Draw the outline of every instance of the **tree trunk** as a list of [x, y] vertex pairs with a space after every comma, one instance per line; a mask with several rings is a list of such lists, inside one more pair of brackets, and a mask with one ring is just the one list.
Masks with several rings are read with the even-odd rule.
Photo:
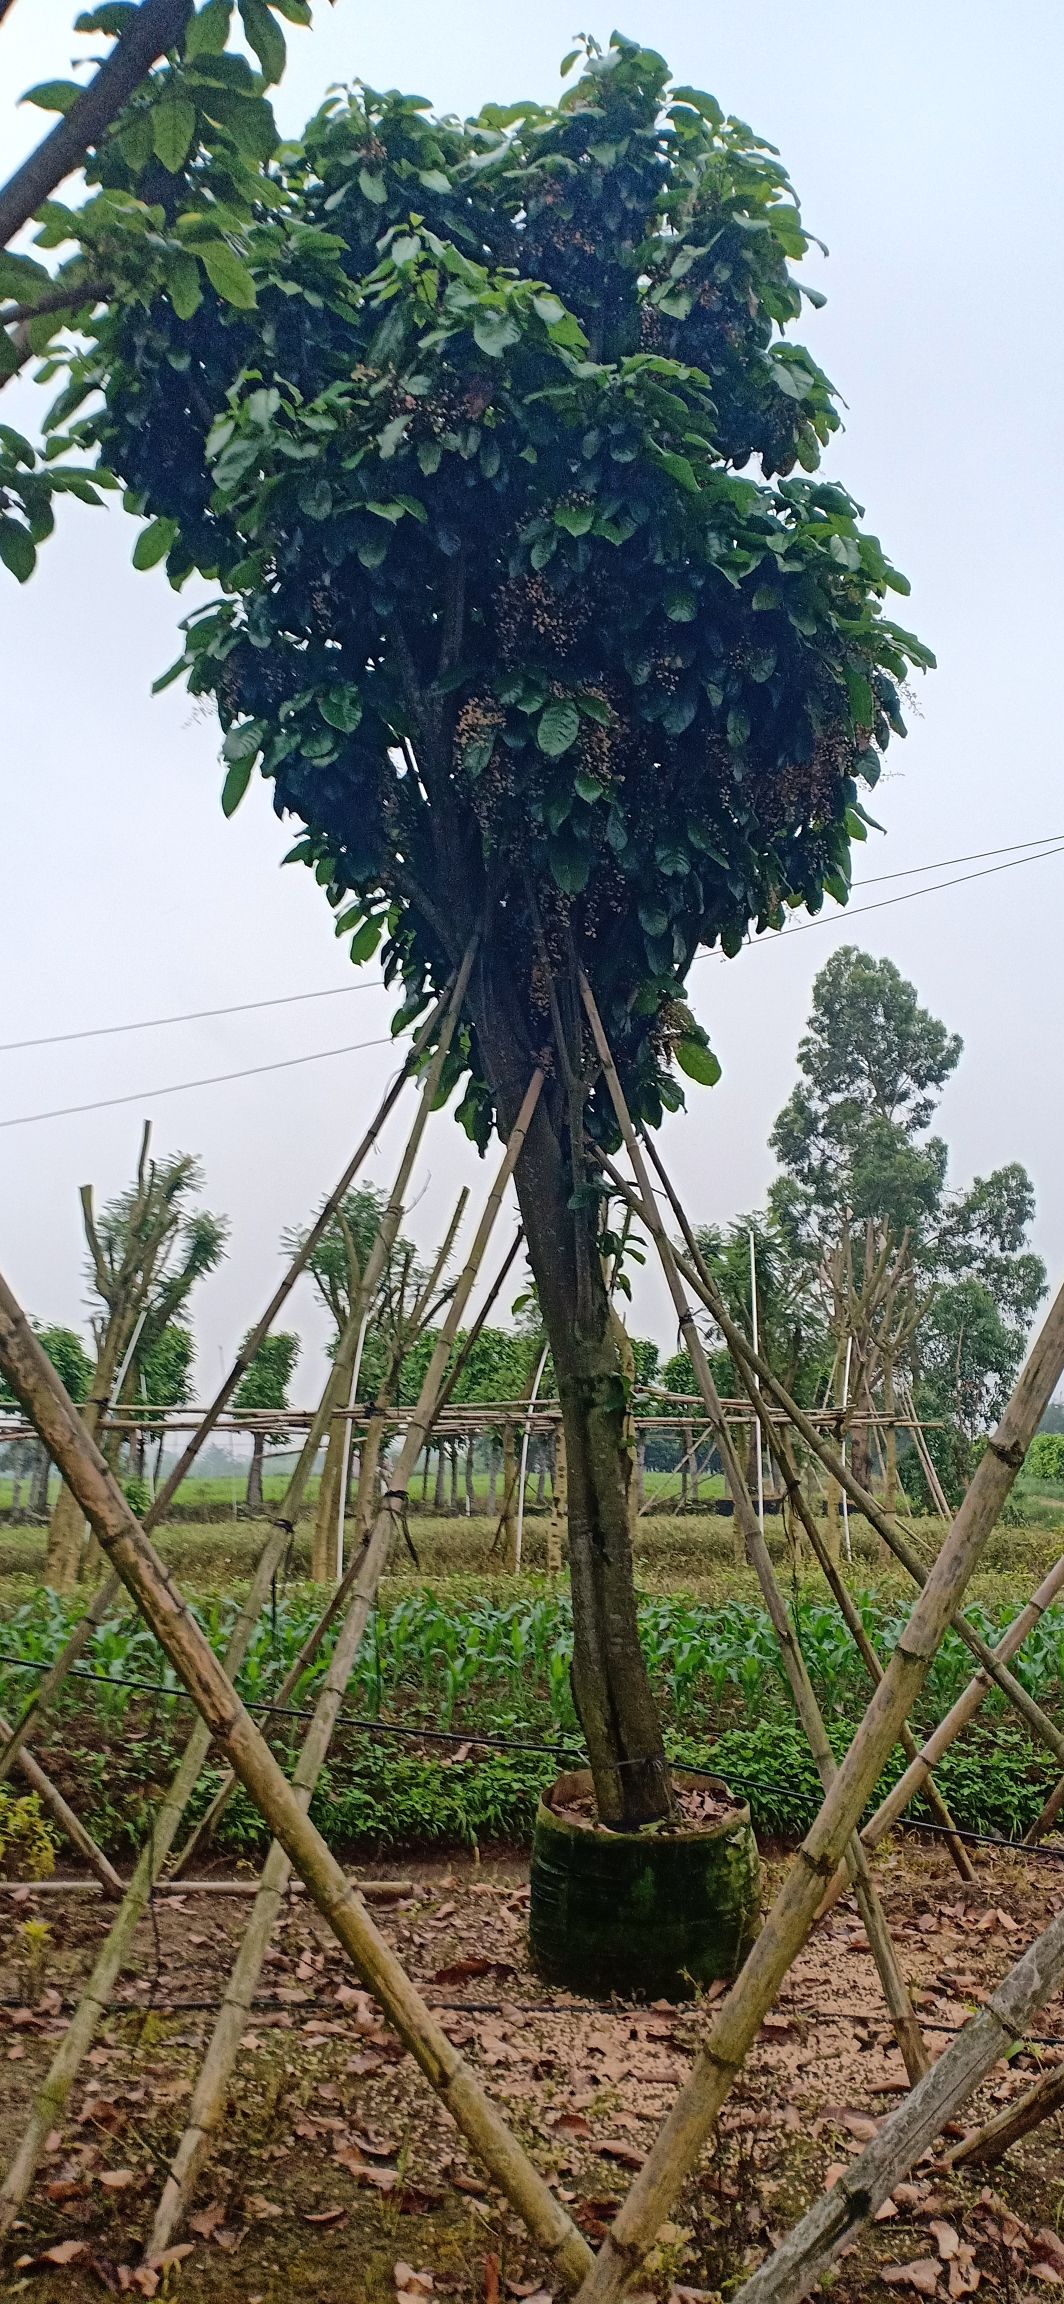
[[884, 1440], [885, 1450], [885, 1502], [888, 1511], [893, 1512], [896, 1507], [898, 1492], [898, 1465], [896, 1413], [896, 1399], [893, 1356], [884, 1354], [883, 1369], [885, 1424]]
[[693, 1443], [693, 1427], [686, 1423], [681, 1428], [681, 1478], [680, 1511], [686, 1512], [689, 1505], [690, 1485]]
[[467, 1513], [471, 1516], [476, 1511], [475, 1482], [475, 1458], [476, 1436], [473, 1432], [467, 1435], [465, 1461], [465, 1490]]
[[266, 1434], [257, 1430], [253, 1436], [253, 1448], [248, 1474], [245, 1503], [247, 1510], [256, 1515], [262, 1515], [264, 1508], [263, 1479], [263, 1466]]
[[[600, 1819], [610, 1826], [631, 1829], [662, 1820], [672, 1812], [671, 1784], [659, 1721], [639, 1637], [629, 1512], [633, 1457], [626, 1438], [627, 1390], [596, 1237], [594, 1209], [571, 1205], [576, 1177], [565, 1133], [565, 1097], [557, 1082], [540, 1098], [514, 1178], [527, 1246], [556, 1375], [567, 1451], [569, 1549], [574, 1621], [573, 1694], [590, 1759]], [[506, 1009], [507, 977], [482, 946], [470, 984], [469, 1001], [503, 1136], [513, 1127], [533, 1067], [520, 1017]]]
[[457, 1515], [459, 1507], [458, 1488], [458, 1450], [457, 1441], [453, 1440], [448, 1443], [448, 1509], [452, 1515]]
[[441, 1440], [437, 1445], [437, 1459], [433, 1503], [434, 1511], [438, 1514], [443, 1514], [445, 1498], [445, 1481], [446, 1459], [445, 1445]]
[[642, 1512], [646, 1498], [646, 1456], [647, 1440], [645, 1432], [640, 1432], [637, 1439], [636, 1458], [636, 1510], [637, 1516]]
[[545, 1504], [546, 1462], [541, 1439], [537, 1444], [539, 1457], [536, 1481], [535, 1504], [537, 1511], [542, 1511]]
[[488, 1442], [490, 1453], [487, 1510], [489, 1519], [493, 1519], [497, 1516], [498, 1504], [499, 1454], [497, 1438], [493, 1435]]

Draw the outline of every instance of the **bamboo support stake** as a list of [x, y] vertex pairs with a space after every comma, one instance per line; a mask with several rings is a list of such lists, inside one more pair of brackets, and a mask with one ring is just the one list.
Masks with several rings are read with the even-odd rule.
[[[291, 1780], [302, 1814], [306, 1815], [324, 1763], [406, 1500], [413, 1471], [435, 1417], [454, 1341], [541, 1086], [542, 1075], [536, 1075], [535, 1094], [530, 1091], [515, 1133], [520, 1142], [508, 1144], [498, 1179], [489, 1196], [469, 1257], [456, 1286], [429, 1363], [386, 1498], [360, 1562], [348, 1609]], [[224, 2116], [230, 2080], [293, 1865], [287, 1849], [276, 1839], [269, 1852], [255, 1901], [193, 2093], [189, 2115], [159, 2201], [145, 2257], [149, 2265], [162, 2254], [186, 2209], [213, 2135]]]
[[[77, 2009], [56, 2052], [0, 2192], [0, 2232], [7, 2231], [28, 2194], [48, 2133], [60, 2124], [76, 2076], [106, 2014], [141, 1917], [166, 1860], [209, 1751], [212, 1731], [203, 1719], [196, 1724], [169, 1789], [153, 1817], [151, 1830]], [[234, 1676], [243, 1661], [283, 1549], [283, 1532], [275, 1531], [264, 1548], [246, 1598], [233, 1627], [219, 1674]], [[74, 1439], [92, 1446], [73, 1410]]]
[[1031, 2088], [980, 2126], [968, 2133], [946, 2156], [950, 2168], [974, 2165], [987, 2166], [998, 2162], [1015, 2143], [1064, 2106], [1064, 2065], [1058, 2064], [1043, 2072]]
[[277, 1838], [281, 1839], [323, 1915], [467, 2140], [567, 2286], [575, 2287], [594, 2262], [588, 2244], [513, 2135], [377, 1930], [364, 1902], [299, 1806], [298, 1798], [243, 1705], [158, 1555], [142, 1531], [5, 1283], [0, 1278], [0, 1365], [129, 1590], [200, 1711], [208, 1733], [220, 1744]]
[[[599, 1059], [642, 1198], [639, 1213], [654, 1241], [711, 1425], [748, 1560], [757, 1575], [800, 1720], [826, 1793], [839, 1773], [816, 1696], [775, 1575], [764, 1534], [724, 1418], [723, 1409], [671, 1247], [660, 1218], [640, 1148], [599, 1013], [586, 978], [581, 977], [581, 988]], [[854, 1830], [847, 1835], [845, 1862], [852, 1875], [859, 1910], [879, 1972], [889, 2013], [910, 2081], [921, 2079], [930, 2066], [927, 2052], [864, 1850]]]
[[[894, 1521], [856, 1480], [846, 1464], [787, 1391], [763, 1357], [754, 1354], [748, 1340], [735, 1323], [710, 1279], [687, 1255], [676, 1253], [680, 1272], [709, 1311], [738, 1364], [747, 1366], [833, 1479], [846, 1488], [849, 1497], [920, 1589], [925, 1588], [930, 1572]], [[950, 1624], [1038, 1739], [1064, 1764], [1064, 1736], [958, 1607]], [[648, 1141], [645, 1148], [663, 1184], [680, 1222], [684, 1221], [659, 1155]], [[623, 1195], [631, 1197], [631, 1188], [608, 1158], [600, 1157], [600, 1166]]]
[[1061, 1811], [1064, 1806], [1064, 1777], [1061, 1777], [1049, 1797], [1035, 1822], [1026, 1836], [1028, 1845], [1037, 1845], [1057, 1824]]
[[734, 2295], [734, 2304], [794, 2304], [809, 2293], [844, 2246], [863, 2227], [1001, 2057], [1006, 2055], [1064, 1978], [1064, 1915], [1062, 1911], [1002, 1980], [987, 2003], [945, 2050], [928, 2075], [886, 2120], [875, 2139], [846, 2168], [831, 2191], [822, 2195], [770, 2258]]
[[[91, 1834], [81, 1822], [51, 1779], [30, 1752], [23, 1747], [18, 1754], [17, 1765], [30, 1788], [48, 1808], [63, 1833], [87, 1863], [108, 1896], [120, 1899], [124, 1889], [122, 1880]], [[0, 1715], [0, 1735], [11, 1737], [10, 1723]]]
[[[281, 1279], [265, 1311], [200, 1420], [180, 1458], [158, 1492], [142, 1524], [147, 1534], [154, 1531], [269, 1331], [393, 1109], [459, 987], [444, 988], [414, 1040], [404, 1062], [341, 1177]], [[5, 1779], [36, 1715], [46, 1713], [117, 1597], [121, 1581], [113, 1574], [106, 1579], [51, 1668], [37, 1685], [0, 1755], [0, 1783]], [[464, 963], [462, 986], [468, 981], [468, 966]], [[466, 959], [472, 964], [472, 949]]]
[[1058, 1292], [1011, 1397], [855, 1737], [801, 1849], [797, 1852], [738, 1979], [719, 2004], [703, 2045], [580, 2290], [581, 2304], [614, 2304], [646, 2254], [695, 2163], [748, 2052], [814, 1922], [821, 1895], [842, 1857], [885, 1765], [902, 1723], [913, 1709], [940, 1644], [1064, 1368], [1064, 1292]]
[[[762, 1394], [753, 1379], [744, 1373], [752, 1401], [759, 1414], [764, 1416], [764, 1428], [768, 1445], [777, 1459], [789, 1501], [804, 1529], [816, 1560], [848, 1627], [873, 1686], [877, 1686], [883, 1677], [883, 1665], [866, 1633], [861, 1615], [836, 1564], [832, 1561], [804, 1495], [794, 1457], [783, 1435], [772, 1430]], [[976, 1878], [975, 1869], [959, 1836], [951, 1812], [936, 1783], [929, 1763], [922, 1771], [921, 1787], [946, 1836], [946, 1844], [960, 1878], [969, 1883]], [[899, 1740], [911, 1765], [919, 1763], [920, 1755], [914, 1735], [907, 1721], [901, 1729]], [[861, 1835], [863, 1847], [870, 1849], [873, 1844], [865, 1830]]]
[[[992, 1686], [989, 1675], [982, 1671], [975, 1675], [938, 1726], [911, 1761], [909, 1766], [861, 1832], [865, 1847], [874, 1848], [893, 1827], [913, 1799], [925, 1789], [931, 1770], [974, 1718]], [[1018, 1652], [1045, 1611], [1064, 1586], [1064, 1555], [1060, 1556], [1032, 1598], [1005, 1631], [994, 1652], [999, 1659], [1008, 1660]]]

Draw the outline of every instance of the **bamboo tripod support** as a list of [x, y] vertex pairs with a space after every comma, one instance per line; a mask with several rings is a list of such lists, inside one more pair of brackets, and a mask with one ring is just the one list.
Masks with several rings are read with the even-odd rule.
[[168, 1571], [135, 1518], [10, 1292], [0, 1278], [0, 1364], [99, 1539], [201, 1713], [206, 1732], [220, 1744], [277, 1838], [281, 1840], [327, 1922], [469, 2143], [567, 2286], [575, 2287], [594, 2262], [588, 2244], [534, 2166], [378, 1932], [364, 1901], [301, 1809], [299, 1800], [201, 1632]]
[[[804, 1494], [791, 1447], [784, 1430], [774, 1424], [750, 1358], [738, 1358], [738, 1369], [771, 1453], [777, 1461], [791, 1505], [800, 1520], [817, 1561], [847, 1625], [874, 1687], [883, 1678], [883, 1667], [865, 1631], [861, 1616], [820, 1534]], [[923, 1768], [919, 1784], [946, 1834], [948, 1850], [962, 1880], [974, 1879], [974, 1868], [960, 1839], [951, 1813], [934, 1780], [931, 1763]], [[651, 1155], [681, 1229], [693, 1267], [710, 1287], [712, 1282], [688, 1222], [656, 1152]], [[917, 1742], [906, 1721], [899, 1737], [911, 1765], [919, 1760]], [[873, 1845], [865, 1831], [861, 1836], [864, 1847]]]
[[692, 2067], [580, 2290], [581, 2304], [614, 2304], [642, 2261], [694, 2165], [749, 2050], [815, 1920], [823, 1889], [841, 1862], [904, 1721], [912, 1709], [1064, 1366], [1064, 1289], [1051, 1308], [1010, 1399], [854, 1739], [773, 1904], [741, 1974], [719, 2005]]
[[[639, 1212], [654, 1241], [713, 1431], [748, 1559], [757, 1575], [795, 1703], [822, 1784], [826, 1792], [837, 1777], [837, 1767], [816, 1696], [777, 1581], [762, 1528], [725, 1423], [722, 1406], [664, 1227], [661, 1223], [638, 1142], [596, 1004], [586, 979], [582, 979], [582, 994], [616, 1116], [643, 1200]], [[852, 1877], [860, 1912], [877, 1965], [889, 2013], [910, 2081], [918, 2080], [930, 2068], [927, 2052], [866, 1855], [855, 1832], [848, 1839], [845, 1861]]]
[[[25, 2200], [49, 2132], [59, 2123], [76, 2076], [105, 2016], [140, 1919], [150, 1899], [203, 1768], [211, 1742], [210, 1729], [202, 1719], [196, 1723], [170, 1787], [154, 1817], [152, 1829], [103, 1946], [98, 1953], [86, 1989], [52, 2061], [0, 2193], [0, 2231], [6, 2231]], [[281, 1530], [272, 1532], [261, 1554], [249, 1591], [232, 1629], [220, 1672], [232, 1680], [244, 1659], [284, 1547], [284, 1536]]]
[[734, 2304], [794, 2304], [808, 2294], [855, 2231], [865, 2224], [1002, 2055], [1006, 2055], [1064, 1978], [1064, 1910], [1007, 1974], [983, 2008], [950, 2044], [925, 2079], [901, 2103], [866, 2149], [846, 2167], [832, 2191], [823, 2194], [764, 2265], [735, 2293]]
[[[289, 1263], [263, 1315], [242, 1348], [142, 1522], [146, 1533], [152, 1533], [165, 1513], [308, 1262], [432, 1038], [453, 997], [456, 987], [447, 987], [432, 1008], [356, 1150], [302, 1244]], [[37, 1716], [45, 1715], [119, 1594], [120, 1580], [114, 1573], [105, 1579], [47, 1674], [39, 1682], [0, 1752], [0, 1783], [5, 1779]]]
[[[717, 1289], [703, 1277], [688, 1255], [675, 1251], [678, 1268], [722, 1332], [737, 1366], [744, 1367], [755, 1377], [814, 1456], [846, 1492], [851, 1503], [864, 1516], [919, 1589], [926, 1587], [929, 1571], [895, 1521], [854, 1477], [850, 1467], [793, 1399], [761, 1354], [755, 1353], [747, 1338], [731, 1317]], [[958, 1607], [951, 1618], [951, 1626], [1035, 1735], [1064, 1767], [1064, 1736]], [[599, 1164], [621, 1195], [631, 1201], [632, 1187], [608, 1158], [602, 1157]], [[647, 1142], [646, 1150], [676, 1211], [675, 1199], [655, 1148]]]
[[[309, 1809], [405, 1504], [411, 1475], [433, 1424], [457, 1332], [542, 1086], [542, 1074], [535, 1074], [438, 1336], [382, 1510], [378, 1513], [353, 1586], [352, 1598], [291, 1780], [304, 1815]], [[160, 2198], [146, 2254], [149, 2263], [163, 2252], [187, 2207], [214, 2131], [224, 2115], [230, 2080], [292, 1867], [292, 1860], [278, 1840], [269, 1852], [257, 1895], [194, 2090], [188, 2118]]]

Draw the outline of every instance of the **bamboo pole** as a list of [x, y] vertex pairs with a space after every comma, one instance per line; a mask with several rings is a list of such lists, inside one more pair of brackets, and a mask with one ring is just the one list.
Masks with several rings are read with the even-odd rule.
[[[862, 1840], [869, 1849], [875, 1847], [893, 1827], [913, 1799], [925, 1789], [930, 1772], [978, 1712], [992, 1685], [988, 1674], [981, 1671], [975, 1675], [938, 1726], [911, 1761], [909, 1766], [862, 1830]], [[1064, 1555], [1060, 1556], [1032, 1598], [1005, 1631], [994, 1652], [1001, 1660], [1008, 1660], [1018, 1652], [1045, 1611], [1064, 1586]]]
[[[537, 1073], [534, 1095], [531, 1090], [510, 1143], [438, 1336], [382, 1510], [377, 1515], [352, 1588], [351, 1600], [291, 1780], [302, 1814], [306, 1816], [325, 1760], [406, 1500], [412, 1474], [435, 1416], [454, 1341], [542, 1083]], [[188, 2117], [160, 2197], [144, 2261], [150, 2264], [163, 2253], [186, 2210], [213, 2136], [224, 2116], [231, 2077], [293, 1864], [287, 1849], [276, 1839], [270, 1848], [255, 1901], [193, 2093]], [[420, 1308], [427, 1309], [430, 1291], [424, 1291]]]
[[771, 2256], [735, 2294], [734, 2304], [794, 2304], [809, 2293], [841, 2250], [869, 2220], [999, 2059], [1007, 2053], [1064, 1978], [1064, 1915], [1062, 1911], [1002, 1980], [985, 2006], [949, 2045], [927, 2076], [885, 2121], [877, 2136], [843, 2171], [832, 2190], [821, 2197]]
[[[157, 1494], [142, 1524], [147, 1534], [154, 1531], [263, 1341], [382, 1129], [458, 987], [445, 987], [412, 1043], [407, 1056], [352, 1157], [300, 1248], [295, 1252], [266, 1309], [198, 1423], [181, 1456]], [[5, 1778], [37, 1715], [45, 1715], [119, 1593], [120, 1579], [113, 1574], [106, 1579], [49, 1671], [38, 1683], [0, 1754], [0, 1783]]]
[[1064, 2106], [1064, 2064], [1057, 2064], [1044, 2071], [1029, 2090], [968, 2134], [945, 2155], [950, 2169], [973, 2165], [986, 2166], [998, 2162], [1016, 2142]]
[[[662, 1224], [618, 1074], [590, 986], [582, 974], [581, 991], [614, 1110], [642, 1198], [639, 1214], [654, 1241], [711, 1425], [748, 1560], [757, 1575], [795, 1703], [825, 1793], [837, 1779], [838, 1770], [817, 1699], [777, 1581], [764, 1533], [724, 1419], [722, 1406], [668, 1238]], [[919, 2080], [930, 2067], [927, 2052], [864, 1849], [855, 1831], [848, 1833], [844, 1860], [852, 1876], [859, 1909], [880, 1976], [886, 2002], [910, 2081]]]
[[[856, 1480], [848, 1466], [794, 1400], [762, 1356], [754, 1355], [748, 1340], [734, 1322], [710, 1278], [688, 1256], [677, 1252], [678, 1267], [721, 1331], [737, 1363], [747, 1365], [811, 1451], [840, 1485], [920, 1589], [925, 1587], [930, 1573], [893, 1519]], [[951, 1626], [1039, 1740], [1064, 1766], [1064, 1736], [958, 1607], [951, 1619]], [[680, 1220], [684, 1221], [662, 1163], [652, 1143], [644, 1146]], [[600, 1166], [622, 1194], [631, 1197], [631, 1187], [607, 1157], [600, 1156]]]
[[[195, 1726], [169, 1788], [153, 1818], [151, 1830], [105, 1942], [98, 1953], [82, 1998], [52, 2061], [0, 2192], [0, 2233], [8, 2230], [27, 2196], [49, 2132], [60, 2124], [74, 2081], [110, 2005], [117, 1981], [156, 1880], [162, 1871], [185, 1810], [201, 1774], [211, 1744], [210, 1726], [202, 1719]], [[267, 1539], [246, 1598], [231, 1631], [224, 1662], [216, 1668], [223, 1678], [235, 1675], [243, 1661], [283, 1549], [284, 1533], [278, 1529]], [[74, 1437], [86, 1446], [93, 1445], [73, 1410]]]
[[[300, 1808], [298, 1798], [241, 1702], [175, 1585], [90, 1439], [6, 1283], [0, 1278], [0, 1365], [78, 1500], [98, 1537], [201, 1713], [207, 1733], [219, 1742], [259, 1809], [288, 1851], [329, 1924], [461, 2131], [567, 2286], [575, 2287], [593, 2262], [588, 2244], [514, 2137], [378, 1932], [363, 1901]], [[537, 1097], [543, 1076], [534, 1076]]]
[[[87, 1862], [105, 1893], [110, 1897], [121, 1898], [124, 1883], [89, 1831], [81, 1822], [51, 1779], [30, 1752], [23, 1748], [19, 1752], [17, 1765], [30, 1788], [47, 1807], [66, 1837]], [[10, 1736], [12, 1732], [8, 1721], [0, 1714], [0, 1735]]]
[[797, 1852], [738, 1979], [720, 2003], [694, 2064], [581, 2289], [581, 2304], [614, 2304], [646, 2254], [695, 2163], [751, 2045], [811, 1927], [824, 1887], [842, 1858], [905, 1720], [913, 1708], [943, 1637], [1064, 1368], [1064, 1288], [1051, 1307], [1011, 1397], [855, 1737], [801, 1849]]
[[[850, 1631], [873, 1687], [883, 1679], [883, 1665], [865, 1630], [861, 1615], [836, 1564], [832, 1561], [804, 1495], [794, 1457], [782, 1434], [769, 1432], [768, 1444], [777, 1458], [791, 1507], [801, 1522], [821, 1571]], [[929, 1803], [946, 1836], [946, 1844], [960, 1878], [968, 1883], [976, 1878], [975, 1869], [958, 1834], [953, 1816], [932, 1775], [932, 1762], [922, 1771], [922, 1786]], [[899, 1740], [911, 1765], [920, 1763], [919, 1747], [907, 1721], [901, 1728]], [[751, 1377], [744, 1374], [755, 1407], [763, 1407], [763, 1396]], [[869, 1850], [873, 1844], [865, 1831], [861, 1833], [862, 1844]]]

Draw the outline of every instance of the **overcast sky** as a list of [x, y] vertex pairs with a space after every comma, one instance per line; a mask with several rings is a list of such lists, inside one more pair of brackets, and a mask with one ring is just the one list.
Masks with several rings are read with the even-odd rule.
[[[1064, 243], [1058, 146], [1064, 15], [1054, 0], [893, 0], [890, 8], [814, 0], [799, 15], [781, 0], [658, 0], [622, 28], [663, 48], [678, 79], [703, 85], [782, 149], [809, 223], [831, 252], [806, 271], [830, 296], [806, 338], [845, 396], [846, 427], [827, 460], [914, 586], [904, 613], [940, 659], [873, 803], [888, 832], [857, 859], [859, 881], [1064, 831], [1059, 705], [1064, 617], [1061, 388]], [[179, 602], [159, 572], [132, 572], [133, 522], [69, 506], [30, 585], [0, 587], [0, 752], [4, 837], [0, 939], [4, 1041], [302, 992], [337, 994], [289, 1008], [0, 1055], [0, 1120], [127, 1094], [119, 1108], [0, 1129], [0, 1262], [24, 1304], [43, 1320], [78, 1320], [84, 1292], [77, 1187], [91, 1179], [101, 1200], [128, 1180], [142, 1117], [154, 1119], [156, 1148], [201, 1154], [209, 1203], [233, 1219], [229, 1260], [199, 1298], [200, 1382], [205, 1388], [273, 1286], [281, 1229], [305, 1217], [341, 1169], [394, 1061], [387, 1046], [178, 1095], [164, 1086], [385, 1036], [390, 1005], [350, 970], [312, 877], [279, 862], [290, 840], [257, 780], [232, 824], [221, 818], [216, 730], [176, 687], [152, 700], [151, 681], [175, 656]], [[1057, 1279], [1064, 1267], [1059, 987], [1064, 855], [857, 916], [860, 908], [920, 884], [904, 878], [856, 892], [849, 915], [694, 968], [692, 998], [724, 1065], [723, 1083], [669, 1125], [663, 1145], [695, 1219], [722, 1219], [761, 1203], [773, 1169], [765, 1139], [788, 1092], [814, 974], [841, 940], [891, 956], [966, 1045], [940, 1114], [957, 1186], [1011, 1158], [1027, 1163], [1038, 1193], [1037, 1243]], [[331, 83], [354, 77], [422, 92], [441, 109], [469, 113], [489, 98], [552, 97], [578, 12], [565, 0], [522, 6], [392, 0], [386, 9], [317, 2], [313, 32], [291, 31], [280, 121], [294, 133]], [[6, 175], [48, 122], [15, 100], [26, 86], [69, 70], [73, 0], [19, 0], [0, 31], [0, 173]], [[461, 1181], [483, 1190], [484, 1174], [447, 1114], [435, 1121], [412, 1229], [425, 1243], [440, 1234]], [[292, 1310], [309, 1343], [302, 1377], [309, 1392], [323, 1330], [304, 1283]], [[637, 1295], [637, 1325], [671, 1342], [663, 1290], [648, 1281]], [[5, 392], [0, 417], [32, 429], [41, 395], [24, 383]], [[369, 1174], [386, 1181], [400, 1142], [395, 1122]]]

